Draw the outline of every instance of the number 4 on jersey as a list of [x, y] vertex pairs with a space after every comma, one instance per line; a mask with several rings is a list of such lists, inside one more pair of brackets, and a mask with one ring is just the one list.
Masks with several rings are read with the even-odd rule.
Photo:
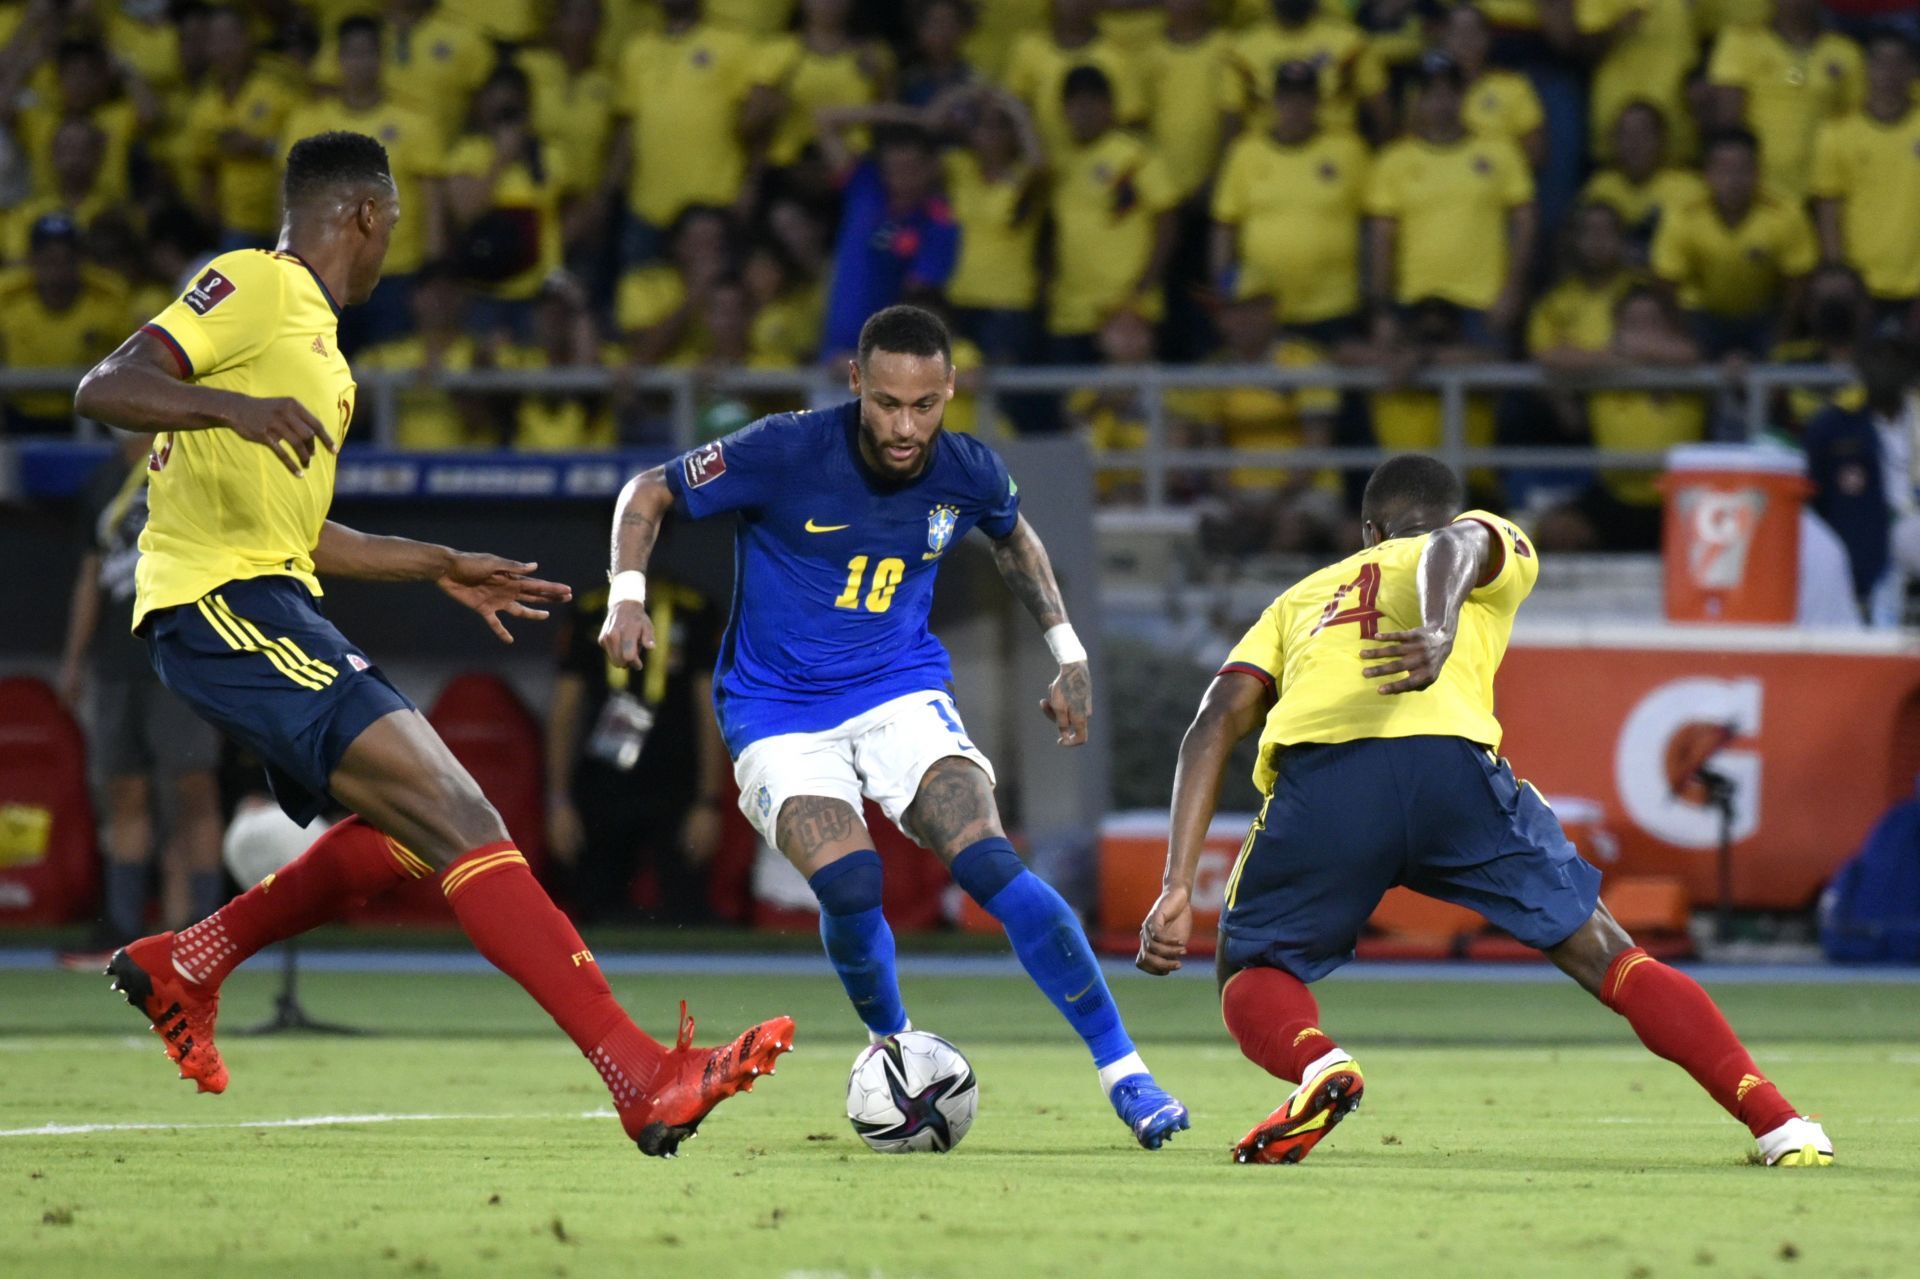
[[[1362, 639], [1375, 639], [1382, 612], [1376, 605], [1381, 583], [1381, 570], [1378, 564], [1363, 565], [1357, 578], [1339, 588], [1325, 606], [1319, 621], [1309, 634], [1316, 635], [1331, 625], [1358, 624]], [[1351, 596], [1357, 596], [1356, 602], [1343, 609], [1342, 605]]]

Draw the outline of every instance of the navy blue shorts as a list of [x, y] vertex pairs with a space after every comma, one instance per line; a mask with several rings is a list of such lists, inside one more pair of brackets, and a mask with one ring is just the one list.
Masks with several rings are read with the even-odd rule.
[[1280, 756], [1277, 780], [1230, 879], [1221, 927], [1221, 970], [1273, 966], [1311, 983], [1352, 959], [1357, 937], [1383, 895], [1397, 884], [1474, 910], [1527, 945], [1544, 950], [1565, 941], [1590, 918], [1598, 901], [1600, 872], [1580, 857], [1544, 800], [1485, 749], [1458, 737], [1424, 736], [1287, 748]]
[[334, 804], [327, 790], [331, 776], [351, 742], [377, 718], [414, 706], [319, 612], [318, 603], [303, 583], [291, 577], [271, 576], [228, 583], [193, 603], [151, 613], [141, 627], [160, 681], [204, 719], [253, 752], [265, 765], [273, 794], [287, 815], [303, 825]]

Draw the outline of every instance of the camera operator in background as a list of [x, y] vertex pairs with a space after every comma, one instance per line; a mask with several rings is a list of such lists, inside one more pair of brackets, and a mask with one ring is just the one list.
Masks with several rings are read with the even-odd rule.
[[[608, 603], [603, 588], [578, 598], [559, 640], [559, 669], [548, 711], [545, 738], [550, 851], [568, 878], [566, 897], [580, 922], [700, 922], [710, 918], [705, 871], [720, 837], [724, 782], [729, 765], [712, 704], [712, 674], [723, 616], [698, 592], [659, 577], [650, 584], [648, 608], [657, 642], [639, 671], [611, 665], [597, 643]], [[643, 865], [654, 869], [657, 906], [652, 912], [640, 913], [632, 902], [633, 877]]]

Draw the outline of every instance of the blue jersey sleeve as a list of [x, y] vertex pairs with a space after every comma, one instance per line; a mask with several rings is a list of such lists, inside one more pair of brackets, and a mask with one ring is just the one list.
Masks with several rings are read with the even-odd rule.
[[779, 493], [790, 478], [788, 466], [800, 432], [788, 414], [765, 417], [721, 439], [694, 448], [665, 464], [665, 476], [677, 504], [688, 518], [696, 518], [757, 507]]
[[972, 487], [980, 512], [975, 522], [982, 531], [995, 540], [1009, 536], [1017, 525], [1019, 514], [1018, 487], [999, 455], [986, 445], [970, 436], [955, 435], [950, 437], [957, 443], [973, 480]]

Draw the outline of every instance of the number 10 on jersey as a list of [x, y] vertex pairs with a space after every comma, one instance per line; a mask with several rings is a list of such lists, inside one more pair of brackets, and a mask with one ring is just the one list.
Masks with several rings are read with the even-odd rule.
[[[874, 567], [870, 588], [865, 589], [864, 608], [870, 613], [883, 613], [889, 609], [895, 592], [904, 574], [905, 564], [902, 559], [890, 557], [881, 560]], [[850, 559], [845, 588], [833, 603], [836, 608], [854, 610], [861, 607], [863, 590], [867, 585], [866, 581], [869, 556], [861, 555]]]

